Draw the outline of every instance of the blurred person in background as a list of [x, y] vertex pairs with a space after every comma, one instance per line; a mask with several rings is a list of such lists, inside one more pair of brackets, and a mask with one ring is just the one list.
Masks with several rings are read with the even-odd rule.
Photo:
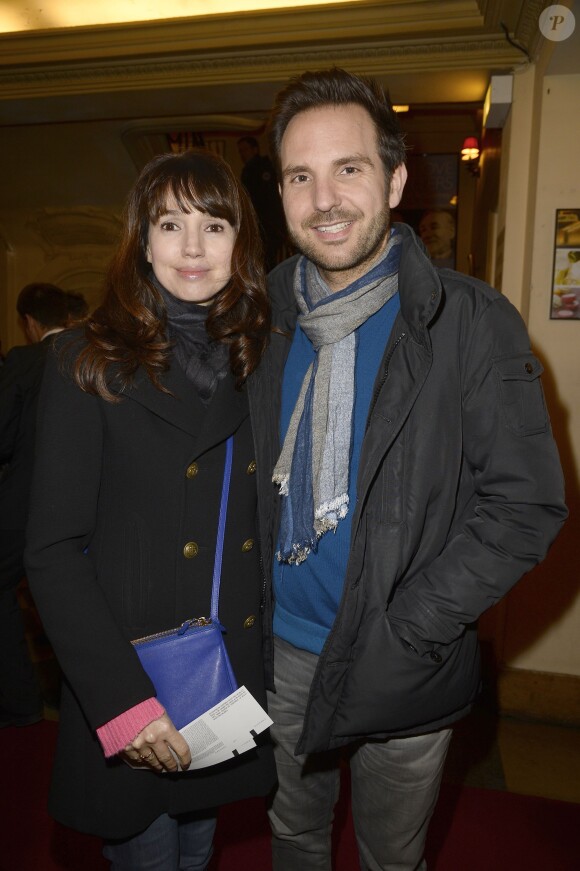
[[248, 136], [238, 139], [238, 150], [244, 165], [241, 175], [241, 180], [249, 195], [257, 215], [266, 259], [266, 271], [270, 270], [283, 259], [286, 239], [286, 226], [274, 168], [269, 156], [260, 154], [259, 143], [255, 137]]
[[31, 724], [42, 718], [43, 703], [36, 673], [30, 659], [16, 589], [24, 574], [23, 557], [25, 542], [25, 531], [33, 467], [38, 397], [48, 351], [55, 336], [65, 328], [68, 320], [67, 294], [52, 284], [32, 283], [22, 289], [16, 302], [19, 320], [28, 342], [27, 346], [17, 346], [10, 350], [0, 371], [0, 464], [3, 470], [0, 482], [0, 727]]
[[446, 210], [431, 210], [423, 213], [419, 223], [419, 235], [428, 250], [434, 265], [440, 268], [455, 268], [455, 252], [456, 222], [452, 213]]

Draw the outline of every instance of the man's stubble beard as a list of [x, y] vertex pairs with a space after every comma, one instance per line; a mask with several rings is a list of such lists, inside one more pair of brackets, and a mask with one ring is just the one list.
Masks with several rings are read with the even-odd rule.
[[[320, 269], [329, 272], [349, 271], [355, 269], [368, 262], [369, 268], [387, 241], [389, 232], [391, 211], [387, 202], [382, 210], [376, 214], [371, 221], [364, 236], [358, 240], [356, 247], [351, 251], [341, 256], [340, 249], [324, 251], [320, 251], [315, 242], [309, 242], [289, 228], [289, 237], [298, 250]], [[345, 217], [338, 215], [329, 220], [341, 220]], [[310, 218], [308, 223], [312, 226], [314, 222]]]

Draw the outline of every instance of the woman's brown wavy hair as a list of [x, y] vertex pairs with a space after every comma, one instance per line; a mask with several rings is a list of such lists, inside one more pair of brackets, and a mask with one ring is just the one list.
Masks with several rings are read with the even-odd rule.
[[105, 281], [103, 302], [84, 326], [86, 345], [77, 357], [74, 368], [74, 379], [82, 389], [111, 401], [118, 401], [118, 393], [130, 384], [137, 369], [142, 366], [152, 382], [163, 391], [159, 376], [168, 369], [171, 346], [166, 333], [166, 314], [162, 299], [151, 280], [151, 267], [147, 260], [148, 230], [166, 210], [169, 199], [173, 198], [182, 211], [188, 213], [193, 209], [229, 222], [237, 232], [232, 255], [232, 277], [208, 306], [207, 331], [212, 339], [227, 343], [230, 349], [230, 367], [239, 388], [256, 368], [265, 349], [270, 331], [270, 309], [266, 292], [261, 240], [256, 218], [247, 194], [227, 163], [211, 152], [201, 149], [192, 149], [182, 154], [167, 154], [154, 158], [143, 170], [129, 196], [125, 208], [121, 241], [109, 267]]

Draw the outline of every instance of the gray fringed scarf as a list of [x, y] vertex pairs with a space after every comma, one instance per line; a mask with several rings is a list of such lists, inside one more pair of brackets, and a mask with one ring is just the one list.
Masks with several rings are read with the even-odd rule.
[[401, 236], [393, 232], [383, 256], [367, 274], [338, 293], [332, 293], [321, 279], [316, 267], [303, 257], [298, 261], [294, 279], [294, 289], [300, 312], [298, 323], [311, 342], [316, 353], [315, 360], [306, 373], [290, 422], [281, 454], [273, 474], [273, 481], [281, 486], [282, 508], [279, 561], [300, 564], [312, 550], [316, 551], [317, 540], [330, 529], [334, 529], [348, 511], [348, 485], [354, 401], [354, 382], [356, 355], [356, 329], [383, 306], [397, 291]]

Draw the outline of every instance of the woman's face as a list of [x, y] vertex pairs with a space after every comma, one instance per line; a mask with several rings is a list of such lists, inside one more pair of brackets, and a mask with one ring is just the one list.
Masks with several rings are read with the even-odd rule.
[[147, 251], [147, 258], [157, 279], [171, 294], [180, 299], [208, 306], [211, 301], [230, 279], [232, 254], [237, 233], [234, 227], [225, 219], [216, 218], [192, 208], [191, 213], [183, 213], [174, 200], [169, 198], [165, 211], [156, 223], [150, 222]]

